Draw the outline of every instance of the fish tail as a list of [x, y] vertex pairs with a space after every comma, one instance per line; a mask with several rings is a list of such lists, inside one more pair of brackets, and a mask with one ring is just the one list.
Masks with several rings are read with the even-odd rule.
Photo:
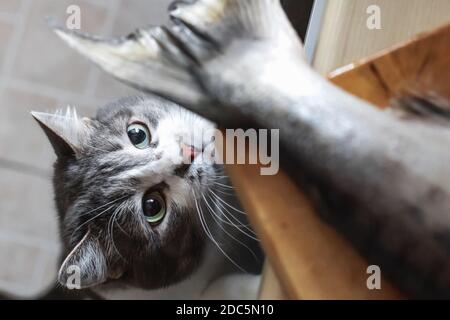
[[254, 38], [279, 40], [300, 41], [296, 33], [283, 9], [279, 0], [199, 0], [195, 1], [178, 1], [172, 4], [170, 8], [170, 16], [175, 21], [180, 21], [188, 25], [193, 29], [200, 34], [206, 34], [221, 45], [226, 45], [231, 39], [236, 38], [236, 34]]

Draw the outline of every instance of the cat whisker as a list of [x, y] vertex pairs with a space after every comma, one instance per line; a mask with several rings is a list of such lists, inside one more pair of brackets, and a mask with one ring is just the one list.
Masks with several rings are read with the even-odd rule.
[[124, 195], [126, 196], [123, 196], [107, 203], [89, 211], [79, 215], [79, 217], [81, 217], [89, 214], [99, 210], [105, 207], [115, 203], [124, 199], [127, 197], [128, 197], [128, 195]]
[[[207, 194], [208, 197], [215, 206], [218, 210], [219, 209], [223, 216], [234, 226], [239, 228], [240, 227], [246, 227], [244, 228], [249, 229], [250, 232], [254, 232], [250, 229], [249, 228], [250, 226], [251, 225], [242, 223], [241, 221], [228, 211], [226, 207], [225, 207], [218, 201], [214, 199], [211, 195], [212, 194]], [[230, 220], [228, 215], [224, 214], [228, 212], [235, 222], [234, 222]], [[223, 207], [223, 210], [226, 210], [226, 212], [223, 212], [222, 209]]]
[[231, 192], [227, 192], [231, 190], [222, 189], [218, 186], [214, 186], [216, 187], [214, 189], [218, 192], [226, 196], [234, 196], [235, 194]]
[[216, 176], [214, 177], [209, 178], [214, 181], [218, 181], [230, 178], [227, 176]]
[[[216, 198], [221, 201], [216, 201], [216, 202], [212, 199], [210, 195], [208, 195], [213, 202], [216, 206], [221, 212], [224, 217], [228, 219], [234, 227], [235, 227], [244, 234], [250, 238], [254, 240], [259, 241], [256, 234], [250, 227], [250, 225], [246, 224], [242, 224], [240, 220], [233, 215], [221, 202], [222, 202], [228, 205], [224, 200], [217, 195], [211, 190], [209, 190], [215, 198]], [[237, 224], [233, 223], [229, 218], [230, 215], [233, 219], [233, 220], [237, 222]], [[240, 228], [241, 227], [247, 230], [250, 234]], [[246, 213], [241, 211], [239, 212], [245, 215], [246, 215]], [[224, 221], [221, 219], [224, 223], [229, 224], [228, 222]], [[202, 186], [201, 182], [197, 182], [198, 184]], [[229, 216], [226, 214], [228, 212]], [[235, 210], [237, 209], [233, 207]], [[225, 210], [226, 212], [223, 211]]]
[[[204, 195], [202, 195], [202, 197], [206, 204], [210, 212], [223, 223], [234, 227], [236, 228], [240, 228], [237, 225], [232, 222], [231, 221], [227, 221], [221, 218], [210, 206], [210, 205]], [[226, 218], [229, 220], [228, 217]], [[212, 200], [211, 197], [210, 199]], [[213, 203], [215, 204], [214, 201]]]
[[107, 224], [107, 231], [108, 239], [111, 239], [111, 243], [113, 244], [113, 249], [114, 247], [115, 251], [118, 251], [117, 248], [115, 248], [114, 242], [113, 235], [111, 235], [113, 232], [113, 230], [111, 230], [111, 223], [114, 215], [117, 211], [120, 206], [120, 204], [113, 212], [110, 216], [110, 217]]
[[71, 237], [79, 230], [84, 226], [89, 223], [98, 218], [108, 211], [113, 207], [115, 203], [124, 199], [129, 195], [125, 195], [105, 204], [94, 209], [86, 213], [80, 215], [80, 217], [97, 211], [106, 207], [106, 209], [102, 211], [98, 214], [91, 218], [86, 221], [79, 226], [72, 232]]
[[222, 187], [226, 189], [234, 189], [234, 187], [232, 186], [227, 185], [217, 182], [212, 182], [216, 185]]
[[[228, 217], [225, 213], [228, 213], [231, 218], [240, 226], [243, 226], [251, 232], [254, 233], [252, 229], [249, 229], [250, 225], [251, 224], [246, 224], [242, 223], [240, 219], [233, 214], [224, 204], [228, 204], [225, 200], [221, 198], [215, 193], [214, 194], [212, 190], [209, 190], [208, 196], [218, 208], [219, 209], [221, 209], [225, 210], [225, 212], [221, 211], [224, 215], [228, 218]], [[241, 214], [246, 216], [246, 213]]]
[[74, 234], [84, 226], [92, 221], [96, 219], [108, 211], [114, 206], [112, 205], [109, 206], [109, 207], [102, 211], [98, 214], [86, 221], [79, 226], [72, 232], [71, 236], [72, 238]]
[[200, 220], [204, 229], [206, 233], [210, 239], [216, 246], [225, 257], [236, 267], [243, 272], [247, 271], [244, 269], [231, 258], [222, 248], [214, 238], [210, 232], [209, 228], [207, 225], [206, 220], [203, 221], [204, 217], [203, 218], [203, 213], [200, 207], [197, 202], [195, 193], [193, 190], [194, 194], [194, 197], [195, 203]]
[[202, 195], [203, 198], [211, 214], [213, 219], [224, 233], [241, 245], [247, 249], [258, 262], [259, 262], [259, 260], [253, 250], [245, 244], [230, 233], [222, 226], [221, 222], [232, 226], [236, 228], [240, 231], [240, 228], [235, 225], [232, 223], [228, 223], [222, 219], [220, 217], [213, 209], [208, 202], [204, 195]]
[[213, 237], [208, 227], [207, 227], [205, 218], [203, 217], [203, 213], [197, 201], [196, 195], [194, 191], [194, 198], [195, 204], [200, 221], [203, 229], [209, 238], [217, 245], [219, 245]]
[[247, 215], [246, 213], [240, 210], [229, 204], [221, 198], [212, 190], [210, 190], [211, 194], [215, 196], [215, 198], [224, 204], [231, 209], [237, 212], [238, 213], [245, 215]]
[[[242, 233], [248, 237], [256, 241], [259, 241], [255, 232], [250, 228], [248, 224], [243, 224], [229, 211], [220, 203], [216, 201], [215, 203], [214, 199], [210, 197], [210, 199], [214, 202], [217, 208], [226, 219], [236, 228]], [[232, 222], [229, 217], [233, 218], [237, 223], [237, 224]], [[229, 213], [229, 216], [225, 213]], [[225, 210], [226, 212], [223, 211]]]
[[114, 223], [116, 222], [116, 218], [118, 214], [123, 208], [123, 203], [117, 207], [111, 216], [108, 222], [108, 233], [109, 233], [113, 248], [115, 250], [122, 260], [126, 261], [126, 260], [119, 251], [116, 245], [115, 246], [114, 235]]
[[[115, 222], [118, 227], [122, 232], [123, 233], [128, 237], [131, 238], [131, 236], [128, 232], [123, 229], [119, 221], [118, 222], [117, 218]], [[122, 214], [125, 208], [122, 208], [120, 214]]]

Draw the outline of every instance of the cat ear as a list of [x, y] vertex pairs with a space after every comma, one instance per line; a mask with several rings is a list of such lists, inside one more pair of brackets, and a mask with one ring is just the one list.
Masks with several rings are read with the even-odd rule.
[[70, 289], [82, 289], [94, 286], [102, 283], [107, 280], [107, 262], [100, 243], [97, 238], [92, 235], [90, 231], [88, 232], [69, 254], [64, 261], [58, 273], [58, 281], [61, 285]]
[[55, 151], [55, 152], [58, 157], [75, 155], [81, 146], [81, 139], [89, 128], [87, 119], [80, 119], [77, 115], [75, 109], [68, 108], [66, 113], [58, 112], [53, 114], [49, 113], [31, 112], [32, 115], [39, 124], [46, 134]]

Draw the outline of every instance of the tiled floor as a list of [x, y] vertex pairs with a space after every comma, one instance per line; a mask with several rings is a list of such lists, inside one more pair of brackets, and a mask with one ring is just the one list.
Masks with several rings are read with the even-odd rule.
[[171, 0], [0, 0], [0, 290], [23, 297], [33, 297], [52, 284], [55, 280], [60, 245], [50, 179], [53, 153], [45, 137], [28, 113], [32, 110], [45, 111], [68, 105], [78, 106], [81, 115], [92, 115], [97, 107], [120, 96], [130, 94], [134, 91], [109, 78], [65, 46], [45, 25], [45, 17], [54, 17], [63, 23], [67, 18], [67, 6], [75, 4], [81, 8], [81, 30], [106, 35], [124, 35], [138, 27], [150, 24], [160, 24], [166, 20], [166, 9]]

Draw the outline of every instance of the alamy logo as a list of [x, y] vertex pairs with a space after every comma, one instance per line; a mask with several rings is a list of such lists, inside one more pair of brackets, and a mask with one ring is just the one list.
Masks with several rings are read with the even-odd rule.
[[70, 265], [66, 270], [67, 275], [68, 275], [66, 283], [66, 287], [71, 290], [76, 289], [81, 289], [81, 271], [79, 267], [75, 265]]
[[369, 265], [367, 269], [367, 274], [370, 274], [366, 282], [367, 288], [370, 290], [381, 290], [381, 270], [379, 266], [375, 265]]
[[[269, 130], [265, 129], [248, 129], [244, 131], [243, 129], [226, 129], [225, 134], [220, 130], [214, 129], [194, 133], [190, 136], [186, 136], [180, 137], [180, 154], [183, 158], [183, 163], [188, 164], [194, 163], [223, 164], [241, 164], [260, 165], [260, 175], [276, 175], [279, 170], [279, 129], [273, 129]], [[210, 141], [204, 149], [202, 146], [205, 141]], [[186, 146], [193, 149], [191, 150], [186, 150]], [[200, 153], [201, 148], [201, 157], [195, 156]]]
[[66, 20], [66, 27], [71, 30], [80, 30], [81, 28], [81, 8], [77, 5], [71, 5], [67, 7], [66, 12], [69, 16]]
[[366, 24], [368, 29], [371, 30], [381, 30], [382, 28], [381, 15], [381, 10], [380, 6], [376, 5], [371, 5], [367, 8], [366, 12], [369, 16], [367, 19]]

